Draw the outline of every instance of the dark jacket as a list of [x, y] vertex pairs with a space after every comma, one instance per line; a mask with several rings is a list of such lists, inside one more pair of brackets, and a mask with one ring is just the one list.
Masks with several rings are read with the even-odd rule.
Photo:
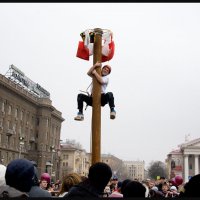
[[20, 191], [14, 188], [7, 185], [4, 185], [0, 187], [0, 198], [5, 197], [16, 197], [25, 198], [29, 197], [27, 193], [23, 192]]
[[52, 197], [51, 193], [50, 193], [46, 190], [44, 190], [38, 186], [32, 186], [31, 190], [28, 192], [30, 198], [31, 197]]
[[87, 197], [85, 198], [90, 197], [102, 197], [102, 192], [97, 190], [90, 182], [91, 181], [87, 180], [82, 182], [77, 185], [73, 186], [69, 191], [64, 197]]

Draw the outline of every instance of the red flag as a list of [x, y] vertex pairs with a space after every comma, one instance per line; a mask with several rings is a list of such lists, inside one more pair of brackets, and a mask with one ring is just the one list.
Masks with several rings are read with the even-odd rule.
[[107, 56], [103, 55], [102, 56], [102, 62], [104, 62], [108, 61], [112, 59], [114, 55], [115, 46], [114, 41], [111, 41], [111, 43], [109, 43], [109, 50], [110, 50]]
[[80, 58], [85, 60], [89, 60], [89, 49], [88, 48], [84, 46], [84, 42], [83, 41], [79, 41], [77, 52], [76, 56]]

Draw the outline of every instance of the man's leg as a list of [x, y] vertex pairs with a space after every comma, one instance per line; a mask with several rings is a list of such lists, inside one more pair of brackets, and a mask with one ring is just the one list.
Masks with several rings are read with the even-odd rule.
[[101, 105], [103, 106], [107, 104], [108, 102], [110, 109], [110, 119], [115, 119], [116, 115], [116, 112], [114, 108], [115, 108], [114, 99], [113, 93], [111, 92], [107, 92], [109, 93], [103, 94], [101, 96]]
[[74, 119], [77, 120], [81, 121], [84, 120], [83, 109], [83, 102], [87, 103], [86, 104], [91, 106], [92, 104], [92, 97], [84, 94], [79, 93], [81, 94], [78, 94], [77, 98], [78, 108], [79, 111], [77, 115]]

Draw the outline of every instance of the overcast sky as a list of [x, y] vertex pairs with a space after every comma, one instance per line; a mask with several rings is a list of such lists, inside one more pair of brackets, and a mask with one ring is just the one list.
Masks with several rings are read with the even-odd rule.
[[200, 3], [194, 3], [0, 3], [0, 73], [5, 74], [12, 63], [27, 75], [26, 76], [46, 89], [51, 95], [52, 105], [60, 111], [65, 120], [62, 124], [61, 135], [61, 140], [74, 139], [81, 144], [86, 151], [90, 153], [90, 143], [92, 108], [90, 107], [84, 112], [85, 120], [81, 122], [74, 121], [77, 111], [77, 95], [80, 90], [86, 90], [92, 79], [86, 73], [93, 63], [93, 57], [88, 61], [76, 57], [78, 42], [81, 41], [80, 33], [88, 29], [100, 28], [109, 29], [113, 32], [113, 39], [115, 43], [115, 53], [113, 59], [108, 63], [113, 67], [107, 91], [112, 91], [114, 95], [117, 115], [115, 120], [110, 120], [108, 104], [102, 108], [101, 137], [101, 153], [110, 153], [123, 160], [144, 160], [147, 166], [149, 162], [159, 160], [164, 162], [169, 152], [185, 141], [185, 135], [190, 134], [192, 139], [198, 138], [200, 133], [200, 94], [199, 90], [200, 82], [199, 76], [200, 72]]

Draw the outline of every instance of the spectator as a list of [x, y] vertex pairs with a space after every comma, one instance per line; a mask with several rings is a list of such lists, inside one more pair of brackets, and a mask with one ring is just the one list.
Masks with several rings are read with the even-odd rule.
[[36, 162], [32, 161], [31, 162], [33, 163], [34, 167], [34, 171], [33, 186], [32, 185], [31, 189], [28, 194], [29, 194], [29, 197], [51, 197], [51, 193], [50, 193], [47, 191], [39, 187], [39, 183], [38, 174], [37, 166]]
[[170, 189], [172, 198], [173, 197], [178, 197], [179, 195], [179, 194], [177, 190], [176, 186], [171, 186]]
[[109, 196], [109, 197], [114, 198], [123, 198], [123, 194], [121, 194], [121, 188], [122, 182], [120, 181], [118, 181], [116, 190], [112, 192]]
[[16, 159], [14, 160], [13, 160], [8, 164], [5, 175], [6, 185], [1, 186], [0, 191], [0, 197], [17, 197], [24, 198], [28, 197], [27, 191], [28, 192], [29, 192], [33, 184], [34, 172], [34, 167], [31, 161], [24, 159]]
[[48, 173], [44, 173], [41, 175], [40, 182], [40, 187], [45, 190], [49, 190], [49, 189], [51, 185], [50, 186], [51, 181], [51, 177]]
[[166, 183], [166, 181], [165, 177], [160, 177], [159, 182], [156, 186], [160, 192], [161, 190], [162, 192], [162, 186], [165, 181]]
[[146, 190], [145, 186], [143, 186], [143, 184], [137, 181], [132, 181], [128, 183], [127, 183], [125, 187], [124, 186], [123, 196], [124, 198], [135, 197], [143, 197], [144, 199]]
[[81, 181], [81, 176], [79, 174], [75, 173], [73, 173], [66, 175], [63, 179], [61, 189], [58, 194], [58, 197], [63, 197], [67, 194], [71, 187], [80, 183]]
[[184, 186], [184, 191], [182, 192], [180, 192], [179, 197], [186, 197], [184, 198], [193, 197], [200, 197], [200, 189], [199, 191], [200, 185], [200, 174], [193, 176]]
[[108, 197], [111, 193], [110, 187], [111, 186], [107, 185], [104, 190], [104, 196], [102, 197]]
[[77, 185], [73, 186], [65, 197], [83, 197], [87, 198], [92, 197], [103, 197], [104, 188], [105, 188], [109, 181], [112, 175], [112, 171], [110, 167], [110, 166], [105, 163], [101, 162], [97, 162], [90, 167], [89, 170], [88, 178], [82, 182]]
[[162, 185], [162, 189], [161, 193], [163, 197], [172, 197], [172, 193], [169, 189], [169, 187], [168, 183], [164, 182]]
[[124, 189], [127, 184], [133, 180], [130, 179], [126, 179], [122, 182], [121, 189], [121, 193], [124, 194]]

